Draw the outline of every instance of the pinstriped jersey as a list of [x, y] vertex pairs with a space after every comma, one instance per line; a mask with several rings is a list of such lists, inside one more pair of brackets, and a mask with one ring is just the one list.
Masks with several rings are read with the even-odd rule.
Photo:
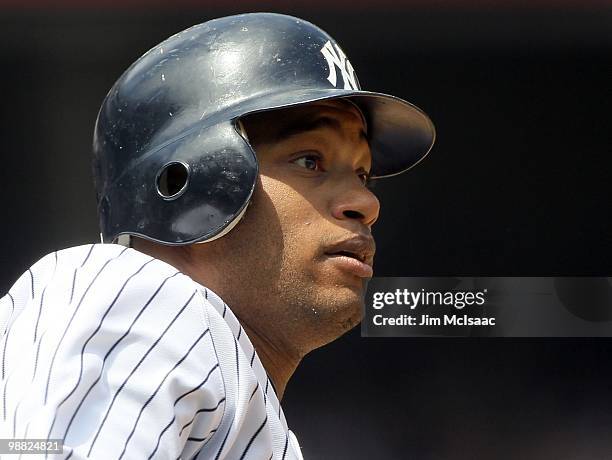
[[274, 388], [249, 338], [233, 313], [220, 297], [168, 264], [132, 249], [112, 244], [94, 244], [62, 250], [46, 256], [24, 273], [0, 302], [2, 420], [0, 438], [64, 439], [63, 455], [49, 454], [50, 458], [73, 459], [302, 459], [300, 448], [294, 435], [289, 429]]

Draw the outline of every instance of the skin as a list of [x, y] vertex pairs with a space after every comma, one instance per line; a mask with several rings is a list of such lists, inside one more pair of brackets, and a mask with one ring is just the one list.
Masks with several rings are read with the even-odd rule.
[[[359, 235], [373, 244], [371, 229], [379, 214], [379, 202], [365, 184], [371, 165], [371, 152], [363, 132], [365, 128], [360, 112], [347, 101], [336, 100], [315, 103], [253, 116], [242, 121], [258, 157], [260, 173], [251, 202], [242, 220], [225, 236], [208, 243], [177, 247], [166, 246], [135, 238], [134, 248], [166, 261], [221, 296], [236, 315], [256, 349], [281, 399], [287, 383], [302, 358], [309, 352], [338, 338], [361, 321], [367, 278], [325, 253], [333, 244]], [[289, 126], [304, 122], [304, 126], [322, 117], [337, 121], [279, 139], [279, 134]], [[373, 246], [365, 263], [373, 263]]]

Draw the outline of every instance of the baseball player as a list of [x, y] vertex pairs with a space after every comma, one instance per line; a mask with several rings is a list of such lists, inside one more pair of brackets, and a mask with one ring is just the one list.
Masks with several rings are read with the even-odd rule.
[[145, 53], [119, 78], [104, 100], [95, 127], [93, 161], [102, 243], [60, 250], [42, 258], [20, 277], [0, 302], [2, 422], [0, 438], [63, 440], [63, 453], [41, 456], [68, 459], [302, 459], [300, 447], [279, 405], [287, 383], [304, 354], [335, 339], [359, 323], [375, 250], [371, 230], [379, 214], [379, 202], [368, 187], [369, 181], [404, 172], [423, 158], [434, 144], [434, 128], [428, 117], [415, 106], [395, 97], [361, 90], [351, 63], [334, 39], [311, 23], [286, 15], [255, 13], [212, 20], [176, 34]]

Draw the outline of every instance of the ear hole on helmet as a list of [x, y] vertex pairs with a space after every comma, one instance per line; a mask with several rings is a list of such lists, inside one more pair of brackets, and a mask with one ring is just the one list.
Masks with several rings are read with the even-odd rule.
[[159, 195], [165, 199], [168, 200], [176, 199], [184, 193], [187, 187], [189, 176], [189, 166], [180, 162], [173, 162], [165, 165], [161, 168], [157, 176], [156, 184]]

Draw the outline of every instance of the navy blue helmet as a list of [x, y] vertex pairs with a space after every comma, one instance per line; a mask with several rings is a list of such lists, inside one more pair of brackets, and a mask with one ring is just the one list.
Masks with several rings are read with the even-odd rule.
[[435, 137], [434, 126], [426, 114], [412, 104], [393, 96], [362, 90], [352, 65], [334, 39], [315, 25], [295, 17], [269, 13], [252, 13], [216, 19], [189, 28], [167, 39], [147, 52], [128, 68], [113, 86], [104, 100], [96, 122], [93, 146], [93, 166], [103, 242], [113, 242], [121, 235], [134, 235], [168, 245], [180, 245], [210, 241], [223, 235], [235, 225], [244, 213], [252, 195], [258, 172], [257, 156], [242, 131], [239, 119], [250, 114], [335, 98], [346, 98], [358, 106], [365, 116], [372, 155], [372, 179], [400, 174], [418, 163], [431, 150]]

